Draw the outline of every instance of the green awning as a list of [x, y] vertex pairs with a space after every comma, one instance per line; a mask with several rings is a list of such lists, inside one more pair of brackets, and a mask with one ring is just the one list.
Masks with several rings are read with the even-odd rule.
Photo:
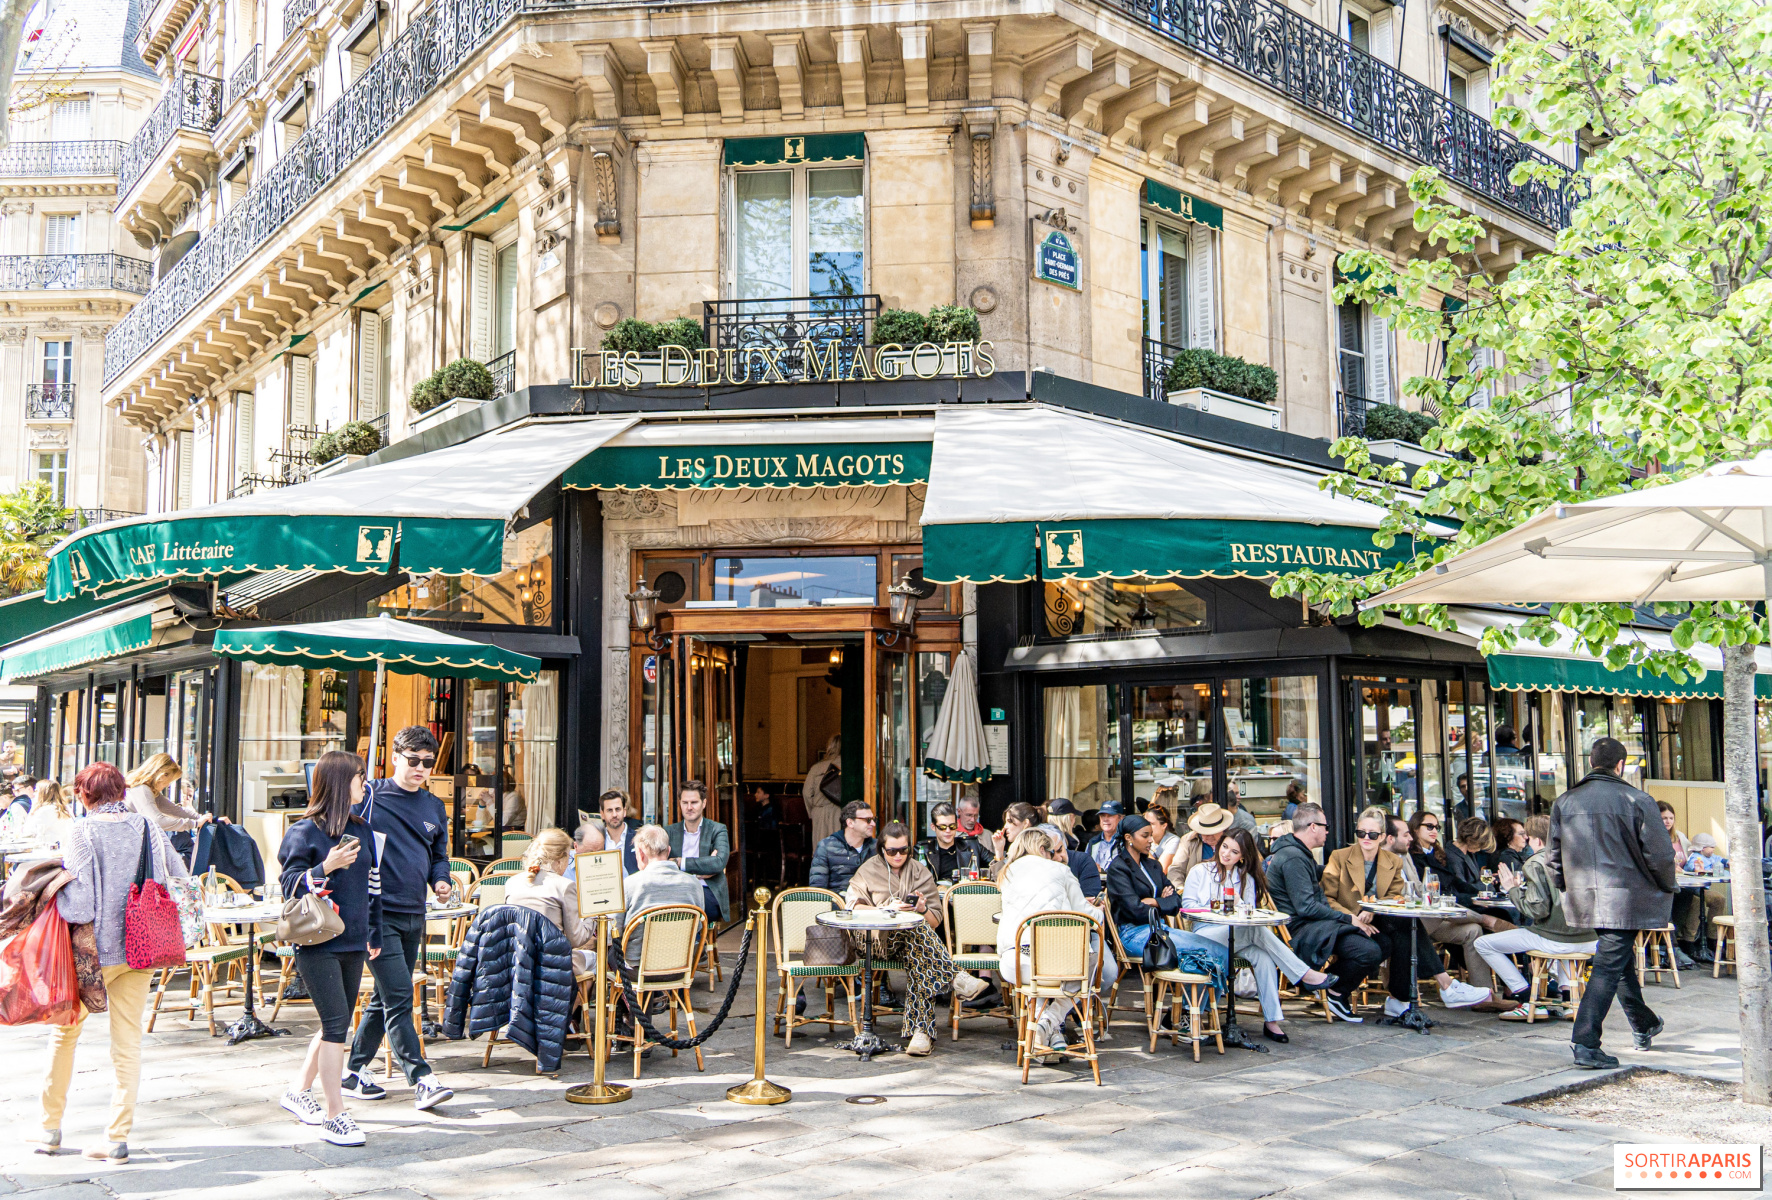
[[535, 680], [542, 666], [540, 659], [385, 616], [301, 625], [226, 630], [217, 634], [212, 648], [217, 655], [248, 662], [299, 666], [312, 669], [355, 669], [385, 664], [390, 673], [464, 677], [481, 680], [527, 682]]
[[359, 302], [366, 297], [387, 284], [385, 279], [367, 286], [358, 292], [351, 302], [353, 304]]
[[[1495, 654], [1486, 658], [1491, 686], [1500, 690], [1578, 692], [1677, 699], [1692, 698], [1722, 699], [1723, 678], [1720, 670], [1711, 670], [1701, 679], [1679, 683], [1668, 677], [1634, 669], [1610, 670], [1598, 659], [1542, 655]], [[1756, 696], [1772, 699], [1772, 675], [1755, 675]]]
[[507, 195], [488, 208], [465, 221], [458, 224], [447, 224], [442, 226], [443, 230], [454, 231], [462, 231], [484, 219], [497, 213], [504, 207], [511, 197]]
[[50, 603], [44, 590], [28, 593], [0, 601], [0, 647], [35, 636], [43, 631], [128, 599], [145, 595], [159, 585], [148, 583], [117, 589], [109, 594], [87, 594], [55, 604]]
[[861, 160], [866, 154], [865, 134], [859, 132], [780, 137], [728, 138], [724, 141], [723, 161], [726, 166], [765, 166]]
[[576, 489], [805, 488], [849, 486], [875, 486], [926, 482], [929, 476], [930, 442], [889, 442], [604, 446], [566, 472], [561, 486]]
[[145, 648], [152, 643], [154, 606], [151, 602], [130, 605], [108, 613], [103, 613], [38, 638], [13, 645], [0, 660], [0, 683], [52, 673]]
[[1224, 211], [1222, 207], [1185, 193], [1169, 185], [1146, 178], [1144, 182], [1144, 203], [1171, 213], [1185, 220], [1219, 230], [1223, 229]]

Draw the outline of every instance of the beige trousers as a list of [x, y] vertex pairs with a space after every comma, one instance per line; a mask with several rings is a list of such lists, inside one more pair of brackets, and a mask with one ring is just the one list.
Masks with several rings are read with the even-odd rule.
[[[116, 1080], [106, 1141], [111, 1143], [126, 1142], [133, 1124], [141, 1065], [141, 1043], [150, 981], [154, 972], [123, 966], [102, 967], [102, 976], [107, 994], [111, 1054]], [[80, 1019], [72, 1025], [54, 1027], [51, 1034], [51, 1061], [41, 1094], [43, 1130], [59, 1131], [73, 1072], [75, 1050], [88, 1015], [83, 1009]]]

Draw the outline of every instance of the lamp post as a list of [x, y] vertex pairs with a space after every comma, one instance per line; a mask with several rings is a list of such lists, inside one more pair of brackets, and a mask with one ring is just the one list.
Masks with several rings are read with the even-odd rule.
[[649, 647], [656, 652], [661, 652], [669, 646], [668, 638], [659, 633], [657, 626], [657, 605], [662, 593], [649, 587], [642, 581], [636, 590], [627, 594], [625, 598], [629, 604], [631, 628], [644, 636]]
[[888, 589], [888, 618], [894, 629], [890, 632], [880, 632], [875, 636], [882, 647], [896, 646], [900, 640], [909, 637], [914, 627], [918, 601], [923, 597], [920, 589], [907, 577]]

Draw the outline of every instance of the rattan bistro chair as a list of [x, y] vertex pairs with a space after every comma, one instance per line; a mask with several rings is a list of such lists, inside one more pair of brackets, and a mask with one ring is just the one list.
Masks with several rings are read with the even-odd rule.
[[[677, 1037], [679, 1009], [683, 1014], [690, 1038], [697, 1035], [690, 991], [696, 974], [697, 958], [706, 925], [706, 912], [696, 905], [661, 905], [639, 911], [623, 933], [619, 962], [627, 963], [629, 945], [637, 936], [639, 943], [638, 967], [629, 989], [645, 1010], [651, 996], [662, 995], [666, 1001], [671, 1037]], [[613, 1040], [632, 1043], [634, 1078], [640, 1077], [642, 1054], [651, 1044], [646, 1038], [644, 1013], [633, 1013], [633, 1033], [612, 1035]], [[694, 1050], [698, 1071], [706, 1068], [700, 1047]]]
[[1720, 978], [1723, 969], [1728, 968], [1732, 973], [1736, 971], [1735, 937], [1736, 925], [1734, 915], [1719, 915], [1713, 919], [1716, 937], [1713, 968], [1713, 978]]
[[1653, 975], [1656, 983], [1661, 983], [1663, 974], [1672, 973], [1674, 985], [1678, 990], [1681, 985], [1674, 944], [1674, 926], [1668, 925], [1657, 929], [1639, 930], [1636, 935], [1634, 948], [1639, 987], [1648, 982], [1647, 976]]
[[[999, 886], [994, 882], [978, 881], [955, 884], [946, 894], [944, 925], [949, 953], [957, 969], [972, 972], [1001, 970], [996, 947], [998, 927], [991, 917], [1002, 912], [1002, 898]], [[949, 991], [949, 1012], [952, 1040], [958, 1040], [960, 1019], [967, 1015], [960, 997]], [[970, 1015], [1001, 1017], [1015, 1027], [1016, 1020], [1008, 1008], [1001, 1005], [991, 1010]], [[1007, 1005], [1009, 993], [1000, 987]]]
[[1015, 945], [1029, 945], [1028, 979], [1021, 978], [1020, 954], [1014, 957], [1019, 1014], [1017, 1053], [1025, 1085], [1035, 1058], [1054, 1051], [1039, 1042], [1037, 1011], [1041, 1003], [1074, 998], [1085, 1049], [1097, 1086], [1101, 1085], [1099, 1062], [1094, 1042], [1095, 1008], [1099, 1000], [1100, 956], [1091, 966], [1090, 949], [1097, 925], [1089, 916], [1075, 912], [1047, 911], [1026, 917], [1015, 930]]
[[[860, 1033], [855, 987], [862, 967], [854, 963], [844, 966], [810, 966], [798, 961], [805, 947], [806, 930], [815, 923], [819, 914], [844, 907], [840, 895], [830, 890], [808, 887], [790, 887], [777, 894], [772, 905], [772, 924], [778, 985], [778, 1006], [774, 1021], [775, 1032], [782, 1035], [785, 1024], [784, 1047], [790, 1046], [794, 1027], [823, 1022], [833, 1034], [836, 1028], [835, 995], [840, 986], [846, 1001], [850, 1024]], [[809, 981], [822, 986], [826, 1008], [823, 1017], [799, 1016], [794, 1010], [802, 988]]]
[[[1135, 1011], [1132, 1005], [1120, 1006], [1118, 1000], [1120, 989], [1132, 971], [1139, 971], [1142, 977], [1142, 959], [1134, 959], [1124, 950], [1112, 912], [1111, 902], [1103, 905], [1104, 926], [1108, 945], [1116, 960], [1119, 970], [1104, 1001], [1097, 1009], [1102, 1013], [1101, 1030], [1104, 1040], [1110, 1036], [1110, 1027], [1118, 1010], [1123, 1007], [1129, 1012]], [[1141, 992], [1150, 990], [1146, 984], [1141, 988]], [[1147, 1020], [1138, 1022], [1142, 1025], [1149, 1024]]]

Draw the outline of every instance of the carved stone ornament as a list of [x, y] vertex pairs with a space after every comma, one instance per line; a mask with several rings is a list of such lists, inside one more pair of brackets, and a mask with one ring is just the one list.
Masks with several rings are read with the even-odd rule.
[[612, 301], [605, 301], [596, 305], [592, 317], [599, 328], [606, 329], [612, 328], [621, 318], [622, 312], [620, 305]]
[[999, 303], [999, 298], [995, 289], [988, 285], [981, 285], [973, 290], [969, 297], [969, 304], [977, 312], [983, 314], [993, 311]]
[[59, 425], [33, 425], [29, 427], [29, 441], [31, 449], [61, 449], [68, 448], [70, 427], [64, 423]]
[[989, 130], [975, 130], [970, 138], [971, 154], [971, 191], [970, 218], [972, 229], [993, 228], [996, 211], [993, 181], [993, 136]]
[[561, 247], [569, 238], [569, 231], [564, 228], [551, 228], [538, 231], [536, 238], [536, 249], [539, 254], [545, 254]]
[[596, 194], [597, 216], [595, 227], [599, 242], [605, 244], [620, 244], [621, 232], [615, 163], [612, 155], [606, 151], [598, 151], [593, 154], [593, 169]]
[[0, 342], [13, 345], [21, 345], [26, 341], [28, 334], [27, 328], [22, 327], [10, 327], [0, 330]]

